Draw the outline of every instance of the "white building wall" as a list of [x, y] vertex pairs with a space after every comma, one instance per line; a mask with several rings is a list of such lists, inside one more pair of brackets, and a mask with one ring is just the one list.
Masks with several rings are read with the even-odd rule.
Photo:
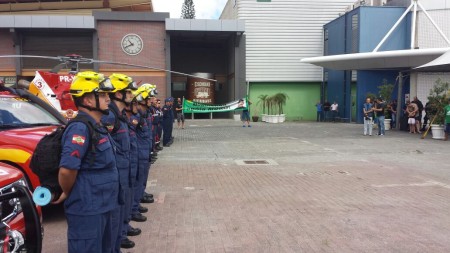
[[[433, 48], [450, 47], [450, 46], [442, 37], [423, 12], [420, 12], [418, 16], [418, 37], [417, 39], [419, 48]], [[431, 89], [439, 78], [446, 82], [450, 82], [450, 73], [425, 73], [417, 73], [417, 83], [411, 82], [411, 98], [415, 95], [425, 104], [428, 100], [427, 98]], [[446, 36], [450, 40], [450, 9], [444, 9], [442, 10], [427, 10], [430, 15]], [[450, 6], [446, 7], [450, 8]]]
[[[419, 48], [433, 48], [450, 47], [450, 45], [445, 41], [431, 22], [421, 10], [418, 16], [418, 44]], [[428, 10], [429, 14], [438, 26], [447, 37], [450, 41], [450, 9], [445, 9], [443, 10]]]
[[[417, 97], [421, 100], [424, 105], [428, 101], [427, 97], [429, 96], [431, 90], [438, 79], [441, 79], [442, 81], [450, 83], [450, 73], [418, 73], [417, 84], [418, 82], [417, 89]], [[411, 98], [415, 95], [412, 95], [411, 97]]]
[[323, 55], [323, 25], [338, 17], [355, 0], [322, 0], [318, 1], [304, 0], [273, 0], [269, 2], [257, 2], [257, 0], [238, 0], [235, 7], [232, 3], [236, 0], [229, 0], [221, 18], [231, 18], [228, 13], [233, 13], [229, 8], [237, 9], [237, 18], [246, 20], [246, 36], [247, 40], [246, 49], [247, 80], [251, 82], [264, 81], [306, 82], [310, 81], [317, 82], [322, 81], [322, 68], [308, 64], [300, 63], [300, 59]]
[[450, 0], [421, 0], [420, 2], [427, 10], [438, 9], [443, 9], [450, 8]]

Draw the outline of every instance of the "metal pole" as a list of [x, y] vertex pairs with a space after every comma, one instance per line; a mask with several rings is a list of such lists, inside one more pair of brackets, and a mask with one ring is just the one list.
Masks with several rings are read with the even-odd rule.
[[402, 105], [402, 99], [403, 81], [403, 77], [402, 72], [399, 72], [398, 78], [399, 78], [398, 92], [397, 105], [396, 112], [397, 110], [396, 119], [396, 129], [399, 130], [400, 130], [400, 124]]
[[411, 3], [411, 4], [408, 8], [394, 25], [385, 36], [382, 40], [373, 51], [373, 52], [377, 52], [378, 50], [392, 33], [409, 12], [414, 5], [414, 3]]
[[415, 48], [416, 34], [416, 27], [417, 9], [417, 3], [418, 2], [414, 1], [414, 6], [412, 22], [411, 40], [410, 48], [413, 49]]

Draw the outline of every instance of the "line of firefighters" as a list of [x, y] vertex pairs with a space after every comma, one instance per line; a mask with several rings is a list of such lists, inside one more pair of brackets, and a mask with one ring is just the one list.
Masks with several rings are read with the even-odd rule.
[[[70, 92], [79, 111], [74, 121], [68, 125], [62, 138], [62, 150], [58, 180], [63, 192], [61, 196], [55, 203], [64, 202], [65, 210], [68, 226], [68, 252], [120, 252], [120, 248], [132, 248], [136, 244], [127, 237], [141, 235], [141, 229], [130, 226], [130, 221], [145, 222], [148, 218], [141, 214], [149, 210], [140, 203], [154, 203], [153, 195], [145, 192], [151, 163], [156, 160], [158, 151], [162, 149], [159, 141], [163, 131], [169, 139], [165, 146], [169, 146], [173, 142], [172, 133], [174, 115], [172, 109], [173, 98], [166, 99], [163, 108], [160, 100], [155, 97], [157, 93], [155, 85], [143, 84], [138, 87], [131, 77], [124, 74], [113, 74], [107, 78], [97, 72], [85, 71], [77, 74], [71, 85]], [[77, 120], [77, 116], [87, 118], [95, 127], [93, 135], [86, 124]]]

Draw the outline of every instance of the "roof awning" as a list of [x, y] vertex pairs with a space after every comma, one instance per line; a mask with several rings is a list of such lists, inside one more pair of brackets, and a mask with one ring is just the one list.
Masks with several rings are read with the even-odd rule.
[[[443, 54], [450, 50], [450, 48], [433, 48], [431, 49], [423, 49], [401, 50], [388, 51], [372, 52], [349, 54], [314, 57], [301, 59], [301, 63], [308, 63], [330, 69], [339, 70], [370, 70], [393, 69], [415, 68], [434, 60]], [[450, 55], [449, 56], [447, 59], [450, 59]], [[450, 65], [450, 60], [448, 62]]]
[[432, 61], [428, 63], [415, 68], [415, 70], [429, 72], [450, 72], [450, 50], [444, 54]]

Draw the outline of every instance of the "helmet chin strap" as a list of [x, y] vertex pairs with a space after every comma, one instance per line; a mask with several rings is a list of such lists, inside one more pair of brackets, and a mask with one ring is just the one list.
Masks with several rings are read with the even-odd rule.
[[133, 103], [128, 103], [127, 107], [128, 105], [130, 109], [127, 109], [126, 106], [124, 110], [127, 112], [133, 114], [131, 115], [136, 115], [139, 113], [134, 113], [133, 111], [133, 107], [134, 107]]
[[116, 101], [121, 102], [124, 104], [126, 105], [124, 106], [129, 106], [130, 104], [130, 103], [125, 101], [126, 99], [126, 92], [127, 91], [123, 90], [118, 91], [122, 94], [122, 98], [120, 99], [118, 99], [114, 94], [111, 96], [111, 100], [112, 99]]
[[97, 92], [94, 92], [94, 94], [96, 102], [96, 107], [94, 107], [83, 105], [78, 105], [81, 107], [88, 109], [90, 111], [98, 111], [105, 115], [108, 115], [109, 113], [109, 109], [101, 110], [100, 107], [99, 96]]

